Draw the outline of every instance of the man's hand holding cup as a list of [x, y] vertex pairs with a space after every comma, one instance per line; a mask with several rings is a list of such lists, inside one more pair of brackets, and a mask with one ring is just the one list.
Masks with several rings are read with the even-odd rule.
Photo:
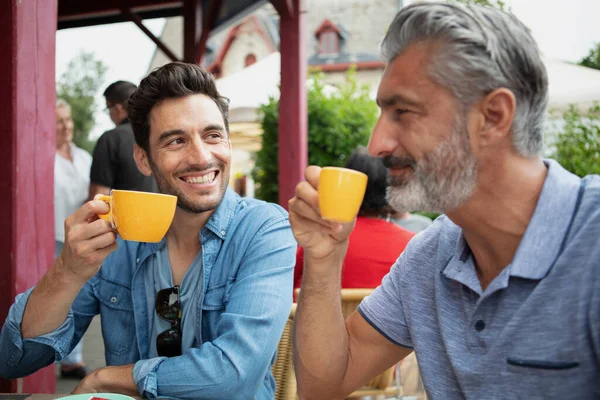
[[289, 201], [290, 221], [294, 235], [300, 246], [304, 248], [305, 259], [311, 259], [318, 262], [323, 260], [326, 265], [340, 257], [344, 257], [347, 249], [348, 237], [354, 226], [354, 221], [365, 193], [367, 179], [366, 175], [357, 171], [342, 168], [309, 166], [305, 172], [305, 180], [297, 185], [295, 197]]
[[100, 219], [98, 215], [109, 213], [109, 207], [106, 202], [99, 200], [93, 200], [86, 203], [65, 220], [65, 245], [57, 261], [59, 268], [75, 279], [81, 282], [87, 281], [97, 273], [106, 257], [117, 248], [116, 233], [110, 222]]

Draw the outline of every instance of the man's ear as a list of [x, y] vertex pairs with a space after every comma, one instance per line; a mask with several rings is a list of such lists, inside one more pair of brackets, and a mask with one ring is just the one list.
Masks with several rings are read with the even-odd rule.
[[120, 103], [117, 103], [113, 105], [113, 108], [117, 111], [118, 115], [127, 115], [127, 113], [124, 105]]
[[152, 175], [152, 172], [146, 151], [134, 143], [134, 158], [138, 168], [140, 172], [146, 176]]
[[480, 111], [483, 118], [483, 123], [480, 128], [479, 141], [480, 146], [484, 147], [507, 139], [512, 141], [512, 134], [511, 129], [516, 110], [516, 100], [515, 96], [511, 90], [504, 88], [500, 88], [493, 91], [484, 97], [480, 104]]

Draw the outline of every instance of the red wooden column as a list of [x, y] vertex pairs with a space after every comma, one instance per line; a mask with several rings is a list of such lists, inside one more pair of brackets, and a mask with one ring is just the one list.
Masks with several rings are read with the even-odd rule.
[[307, 98], [306, 82], [307, 74], [307, 61], [305, 52], [306, 26], [303, 0], [274, 0], [273, 3], [280, 13], [281, 94], [279, 109], [279, 152], [279, 204], [287, 209], [288, 200], [294, 196], [296, 185], [304, 178], [304, 171], [307, 165], [308, 151], [307, 147], [308, 139], [307, 135], [308, 127]]
[[201, 0], [184, 0], [183, 5], [184, 31], [184, 62], [196, 62], [197, 56], [196, 57], [199, 42], [202, 34], [202, 9]]
[[[4, 323], [9, 308], [17, 294], [36, 284], [52, 263], [54, 250], [53, 202], [53, 178], [55, 147], [55, 37], [57, 22], [57, 0], [32, 1], [26, 0], [0, 1], [0, 51], [4, 56], [0, 69], [0, 183], [0, 322]], [[52, 365], [29, 377], [12, 381], [0, 381], [0, 392], [53, 393], [55, 389], [54, 365]]]

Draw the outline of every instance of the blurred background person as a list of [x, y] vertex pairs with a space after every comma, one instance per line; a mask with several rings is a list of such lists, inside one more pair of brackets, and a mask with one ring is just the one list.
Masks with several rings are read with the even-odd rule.
[[[354, 229], [349, 238], [349, 248], [344, 263], [342, 275], [342, 288], [375, 288], [380, 285], [382, 278], [387, 274], [414, 234], [386, 220], [393, 211], [386, 201], [387, 171], [380, 159], [370, 156], [365, 147], [358, 147], [347, 161], [346, 168], [352, 169], [365, 173], [368, 177], [368, 181], [365, 196], [361, 205]], [[301, 281], [303, 268], [303, 250], [300, 246], [297, 252], [297, 258], [294, 276], [294, 287], [299, 289]]]
[[[73, 123], [70, 105], [58, 98], [56, 105], [56, 150], [54, 172], [54, 206], [55, 228], [55, 259], [60, 254], [64, 246], [65, 239], [64, 224], [65, 219], [83, 204], [87, 200], [90, 182], [89, 177], [92, 158], [86, 151], [76, 146], [73, 142]], [[80, 341], [70, 354], [61, 361], [61, 377], [83, 379], [87, 374], [82, 355], [82, 347], [83, 341]]]
[[395, 212], [390, 214], [390, 221], [412, 232], [417, 233], [425, 229], [433, 223], [431, 219], [425, 216], [417, 214], [413, 214], [408, 212], [398, 213]]
[[132, 190], [150, 192], [158, 192], [155, 180], [152, 176], [145, 176], [138, 169], [133, 156], [134, 136], [126, 109], [126, 103], [137, 88], [135, 84], [125, 81], [116, 81], [107, 87], [103, 94], [106, 102], [106, 109], [116, 127], [102, 134], [96, 144], [93, 154], [93, 160], [90, 175], [89, 199], [93, 199], [96, 194], [109, 194], [111, 189]]

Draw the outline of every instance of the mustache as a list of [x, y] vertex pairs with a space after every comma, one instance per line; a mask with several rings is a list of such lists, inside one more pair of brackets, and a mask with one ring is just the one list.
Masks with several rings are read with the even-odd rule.
[[176, 171], [175, 171], [174, 175], [179, 176], [191, 173], [201, 173], [215, 168], [222, 172], [223, 168], [223, 163], [217, 162], [211, 162], [204, 166], [193, 165]]
[[389, 155], [382, 158], [382, 162], [385, 167], [389, 169], [394, 168], [399, 168], [410, 167], [415, 168], [417, 164], [415, 159], [411, 157], [401, 157]]

